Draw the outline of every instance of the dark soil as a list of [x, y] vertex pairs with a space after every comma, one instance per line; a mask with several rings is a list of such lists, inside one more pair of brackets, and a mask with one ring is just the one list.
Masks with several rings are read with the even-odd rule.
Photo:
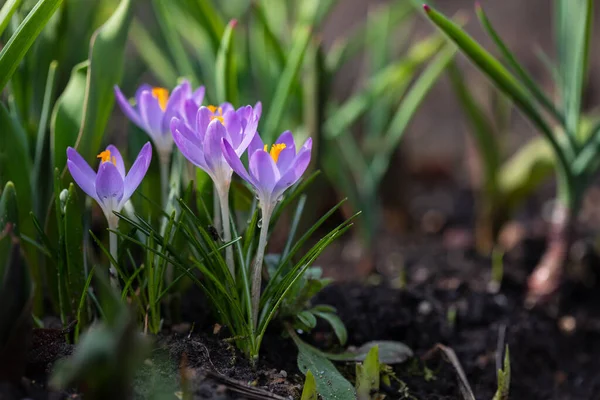
[[[586, 231], [581, 233], [572, 250], [571, 272], [559, 295], [544, 307], [530, 310], [523, 306], [527, 275], [544, 251], [543, 224], [535, 220], [526, 221], [523, 225], [528, 227], [504, 260], [504, 278], [498, 290], [492, 293], [489, 288], [491, 262], [474, 251], [469, 219], [450, 209], [444, 211], [444, 222], [434, 234], [418, 233], [410, 236], [387, 232], [381, 236], [373, 250], [377, 272], [364, 283], [340, 282], [327, 287], [313, 303], [334, 305], [348, 328], [350, 346], [357, 346], [372, 340], [394, 340], [403, 342], [413, 349], [416, 357], [393, 368], [399, 382], [385, 389], [389, 399], [462, 399], [455, 368], [439, 353], [432, 351], [439, 342], [454, 350], [477, 399], [491, 400], [496, 390], [496, 373], [502, 349], [508, 344], [512, 369], [510, 399], [600, 399], [600, 293], [597, 286], [600, 261]], [[280, 336], [281, 328], [275, 325], [263, 343], [259, 369], [253, 369], [228, 339], [227, 329], [215, 326], [206, 302], [198, 289], [192, 288], [183, 298], [183, 324], [166, 331], [157, 340], [157, 348], [138, 375], [135, 393], [139, 399], [162, 394], [171, 399], [184, 386], [198, 399], [266, 399], [299, 398], [304, 378], [296, 367], [297, 352], [291, 340]], [[56, 331], [38, 331], [38, 346], [31, 351], [27, 378], [17, 387], [0, 386], [0, 399], [26, 398], [43, 399], [78, 398], [75, 393], [54, 393], [46, 391], [44, 382], [55, 358], [69, 354], [72, 348], [64, 343], [64, 335], [53, 335]], [[342, 244], [331, 265], [324, 257], [320, 265], [330, 265], [329, 273], [334, 276], [352, 276], [355, 263], [346, 263], [340, 254], [350, 241]], [[323, 348], [335, 348], [335, 339], [326, 326], [320, 326], [304, 339]], [[419, 222], [433, 206], [416, 214], [411, 230], [420, 233]], [[343, 371], [350, 371], [354, 367], [340, 365]], [[539, 211], [539, 207], [533, 207], [532, 215]]]

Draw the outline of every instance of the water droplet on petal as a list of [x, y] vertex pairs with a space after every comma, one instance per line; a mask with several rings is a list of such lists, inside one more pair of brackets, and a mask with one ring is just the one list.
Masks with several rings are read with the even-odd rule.
[[257, 223], [258, 228], [262, 228], [263, 222], [262, 217], [260, 220], [259, 218], [258, 225]]

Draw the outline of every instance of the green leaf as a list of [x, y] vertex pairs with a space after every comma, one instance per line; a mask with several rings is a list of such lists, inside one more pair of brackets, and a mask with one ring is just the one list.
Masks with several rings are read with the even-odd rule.
[[53, 168], [57, 168], [61, 171], [65, 169], [67, 160], [66, 151], [68, 146], [75, 146], [83, 117], [85, 100], [85, 95], [89, 65], [89, 61], [84, 61], [74, 67], [67, 85], [65, 89], [56, 102], [51, 119], [51, 142], [52, 162]]
[[429, 6], [425, 6], [426, 13], [430, 20], [456, 44], [462, 51], [504, 94], [508, 96], [540, 131], [551, 145], [558, 158], [563, 171], [569, 171], [569, 158], [567, 154], [571, 149], [560, 143], [548, 125], [538, 111], [530, 95], [513, 75], [504, 68], [500, 62], [496, 59], [463, 30], [457, 25]]
[[306, 377], [301, 397], [301, 400], [318, 400], [318, 395], [316, 383], [315, 379], [311, 371], [309, 369], [306, 373]]
[[19, 194], [20, 221], [23, 226], [20, 231], [34, 237], [33, 232], [32, 225], [29, 218], [29, 213], [32, 209], [32, 194], [30, 176], [31, 167], [27, 142], [24, 131], [19, 127], [17, 122], [13, 119], [3, 104], [0, 104], [0, 125], [2, 128], [2, 134], [0, 134], [0, 185], [5, 185], [9, 180], [12, 181]]
[[530, 75], [518, 61], [515, 56], [500, 37], [487, 17], [480, 3], [476, 3], [476, 12], [483, 26], [490, 37], [494, 42], [502, 54], [508, 65], [512, 68], [526, 88], [527, 88], [539, 103], [559, 121], [563, 122], [564, 117], [547, 96], [543, 92]]
[[494, 135], [497, 134], [494, 125], [480, 105], [472, 95], [461, 72], [455, 63], [451, 63], [448, 68], [450, 79], [457, 97], [469, 124], [471, 128], [470, 131], [474, 138], [478, 153], [484, 168], [484, 183], [487, 195], [492, 196], [496, 195], [498, 188], [497, 176], [501, 161], [501, 147], [499, 142]]
[[184, 48], [175, 26], [178, 21], [175, 20], [171, 10], [172, 9], [171, 4], [162, 0], [153, 0], [152, 5], [155, 11], [155, 15], [170, 52], [174, 60], [180, 74], [188, 78], [194, 87], [197, 83], [196, 75], [190, 59]]
[[40, 0], [29, 13], [3, 48], [0, 53], [0, 90], [2, 90], [8, 82], [25, 55], [50, 18], [58, 8], [63, 0]]
[[187, 13], [191, 14], [194, 19], [208, 32], [213, 51], [216, 53], [218, 49], [225, 30], [225, 23], [215, 7], [212, 1], [208, 0], [182, 0], [183, 4], [185, 4], [185, 9]]
[[127, 35], [132, 16], [131, 0], [122, 0], [118, 7], [113, 14], [94, 34], [91, 40], [90, 49], [88, 76], [88, 83], [85, 100], [85, 111], [81, 128], [78, 135], [76, 148], [84, 159], [90, 160], [95, 157], [100, 147], [110, 115], [112, 111], [115, 99], [113, 89], [115, 85], [119, 84], [122, 76]]
[[304, 61], [304, 57], [312, 35], [312, 30], [310, 26], [300, 26], [297, 30], [287, 58], [287, 62], [279, 80], [275, 92], [271, 106], [266, 117], [263, 133], [264, 133], [263, 139], [265, 143], [271, 143], [274, 141], [277, 129], [278, 129], [289, 99], [294, 81], [298, 78], [301, 67]]
[[[83, 230], [81, 202], [77, 199], [77, 192], [72, 182], [69, 186], [65, 207], [64, 224], [66, 267], [65, 285], [68, 295], [69, 307], [73, 318], [77, 311], [80, 300], [84, 294], [84, 289], [86, 278], [84, 265]], [[79, 324], [85, 325], [87, 321], [87, 315], [84, 308], [81, 312], [79, 318]]]
[[299, 321], [303, 324], [310, 329], [312, 329], [317, 326], [316, 325], [317, 321], [315, 315], [312, 313], [308, 311], [302, 311], [296, 315]]
[[325, 399], [352, 400], [356, 399], [356, 394], [354, 389], [350, 383], [346, 380], [329, 360], [317, 351], [296, 337], [294, 340], [299, 350], [297, 362], [298, 367], [303, 374], [307, 374], [308, 370], [313, 371], [318, 393]]
[[175, 68], [161, 46], [157, 44], [141, 23], [134, 19], [131, 25], [131, 35], [132, 42], [141, 58], [142, 58], [152, 73], [161, 83], [164, 87], [174, 87], [178, 77]]
[[337, 361], [364, 361], [371, 348], [377, 346], [378, 348], [380, 363], [385, 364], [397, 364], [402, 363], [414, 355], [413, 354], [412, 350], [406, 345], [400, 342], [394, 341], [373, 341], [363, 344], [361, 347], [354, 351], [337, 354], [325, 353], [329, 359]]
[[5, 185], [3, 190], [0, 194], [0, 240], [2, 240], [2, 246], [0, 246], [0, 280], [4, 276], [5, 270], [8, 264], [8, 259], [12, 250], [12, 245], [11, 241], [12, 235], [19, 237], [19, 230], [20, 226], [19, 221], [19, 216], [18, 203], [16, 191], [13, 183], [9, 181]]
[[497, 381], [498, 387], [496, 392], [492, 400], [509, 400], [510, 382], [511, 375], [509, 349], [507, 345], [505, 352], [504, 358], [503, 369], [499, 369], [497, 372]]
[[4, 240], [12, 240], [12, 246], [11, 255], [5, 267], [4, 273], [0, 278], [0, 320], [0, 381], [11, 381], [16, 384], [21, 380], [25, 369], [32, 327], [32, 320], [31, 316], [33, 300], [33, 291], [31, 279], [17, 238], [9, 234]]
[[20, 5], [21, 0], [7, 0], [0, 10], [0, 36], [4, 32], [10, 21], [12, 16]]
[[376, 184], [380, 182], [387, 170], [391, 156], [397, 148], [411, 119], [424, 99], [447, 66], [454, 57], [456, 50], [453, 46], [448, 46], [440, 52], [431, 62], [413, 85], [400, 104], [384, 136], [384, 142], [380, 152], [375, 153], [371, 166], [371, 175]]
[[588, 66], [589, 45], [593, 13], [593, 0], [582, 0], [574, 2], [567, 0], [556, 0], [555, 5], [559, 69], [560, 78], [559, 82], [565, 115], [565, 124], [566, 132], [571, 138], [575, 138], [578, 132], [581, 107], [582, 90]]
[[238, 85], [237, 78], [237, 72], [235, 66], [233, 39], [233, 34], [237, 21], [233, 20], [228, 23], [222, 38], [216, 61], [216, 79], [217, 99], [218, 103], [229, 102], [236, 106], [238, 105], [238, 96], [237, 89]]
[[380, 366], [377, 346], [373, 346], [367, 355], [363, 364], [356, 364], [356, 383], [357, 399], [362, 400], [370, 400], [373, 393], [377, 393], [379, 391], [380, 383]]
[[310, 311], [318, 317], [323, 319], [329, 323], [333, 329], [341, 345], [344, 346], [347, 341], [347, 330], [344, 324], [340, 318], [335, 314], [331, 312], [327, 312], [315, 311], [314, 309]]

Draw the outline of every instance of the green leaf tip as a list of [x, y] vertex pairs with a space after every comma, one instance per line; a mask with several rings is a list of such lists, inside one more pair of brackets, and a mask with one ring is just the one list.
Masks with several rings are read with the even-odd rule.
[[423, 4], [423, 8], [425, 12], [429, 13], [431, 10], [430, 6], [426, 4]]
[[238, 23], [238, 20], [236, 19], [232, 19], [231, 21], [230, 19], [229, 25], [230, 25], [232, 29], [236, 27]]

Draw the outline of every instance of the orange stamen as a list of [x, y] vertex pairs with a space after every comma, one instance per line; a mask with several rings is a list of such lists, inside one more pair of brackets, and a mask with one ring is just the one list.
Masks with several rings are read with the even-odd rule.
[[167, 89], [159, 87], [154, 87], [152, 90], [152, 94], [158, 101], [159, 105], [163, 112], [164, 111], [165, 111], [169, 98], [169, 92]]
[[116, 167], [116, 159], [113, 155], [112, 157], [111, 154], [110, 150], [106, 150], [97, 155], [98, 156], [96, 157], [101, 159], [101, 163], [108, 162], [112, 162]]
[[[275, 162], [277, 162], [280, 154], [286, 147], [287, 146], [283, 143], [279, 143], [281, 144], [273, 144], [269, 153], [269, 154]], [[267, 145], [264, 145], [264, 151], [267, 151]]]
[[211, 121], [216, 119], [224, 125], [224, 121], [222, 107], [218, 107], [213, 105], [206, 106], [213, 115], [210, 118]]

